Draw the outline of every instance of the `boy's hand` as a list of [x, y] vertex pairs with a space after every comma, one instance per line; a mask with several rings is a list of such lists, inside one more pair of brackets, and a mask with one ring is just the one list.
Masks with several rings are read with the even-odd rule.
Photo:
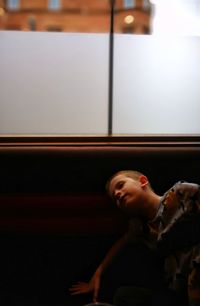
[[96, 273], [95, 273], [91, 280], [88, 283], [84, 282], [79, 282], [71, 287], [69, 290], [70, 291], [72, 295], [86, 294], [87, 293], [93, 292], [93, 301], [94, 303], [97, 302], [98, 295], [100, 286], [100, 275]]

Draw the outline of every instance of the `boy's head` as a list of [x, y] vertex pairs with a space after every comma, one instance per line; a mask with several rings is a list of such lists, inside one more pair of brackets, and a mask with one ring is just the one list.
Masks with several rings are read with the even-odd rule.
[[124, 170], [116, 173], [109, 179], [106, 185], [106, 189], [108, 193], [111, 197], [116, 203], [119, 208], [128, 213], [133, 214], [142, 214], [141, 210], [144, 209], [144, 202], [145, 204], [147, 199], [148, 193], [145, 191], [152, 191], [151, 187], [148, 180], [146, 176], [140, 172], [131, 170]]

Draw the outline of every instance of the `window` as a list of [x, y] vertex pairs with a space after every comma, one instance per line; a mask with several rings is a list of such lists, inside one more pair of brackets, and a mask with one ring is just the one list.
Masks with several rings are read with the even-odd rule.
[[48, 8], [51, 10], [59, 10], [61, 7], [60, 0], [48, 0]]
[[19, 0], [7, 0], [7, 9], [10, 10], [18, 10], [20, 6], [19, 4]]

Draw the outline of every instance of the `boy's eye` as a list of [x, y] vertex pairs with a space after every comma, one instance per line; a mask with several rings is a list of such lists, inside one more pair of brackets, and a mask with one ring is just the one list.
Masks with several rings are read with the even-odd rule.
[[118, 187], [118, 188], [122, 188], [124, 184], [124, 182], [119, 182]]

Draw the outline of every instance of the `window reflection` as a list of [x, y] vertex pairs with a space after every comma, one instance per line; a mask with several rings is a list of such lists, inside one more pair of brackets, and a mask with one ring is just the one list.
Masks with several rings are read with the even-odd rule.
[[0, 30], [44, 31], [73, 32], [78, 32], [107, 33], [110, 29], [110, 17], [111, 3], [115, 3], [114, 26], [114, 31], [117, 33], [140, 34], [167, 34], [200, 35], [200, 0], [36, 0], [0, 0]]
[[135, 1], [127, 0], [116, 0], [115, 5], [115, 32], [119, 33], [138, 34], [150, 34], [151, 32], [151, 20], [153, 12], [153, 5], [147, 0], [133, 0]]
[[29, 31], [33, 30], [40, 31], [84, 32], [91, 32], [96, 33], [100, 32], [104, 33], [109, 32], [110, 22], [110, 0], [62, 0], [58, 1], [54, 0], [19, 0], [19, 5], [14, 11], [8, 4], [9, 0], [0, 0], [0, 30], [8, 30], [13, 29], [25, 31]]
[[146, 34], [150, 32], [150, 21], [152, 4], [147, 0], [117, 0], [113, 1], [109, 0], [42, 0], [38, 1], [32, 0], [0, 0], [0, 30], [45, 31], [80, 32], [107, 33], [110, 29], [110, 19], [111, 3], [115, 3], [115, 20], [114, 31], [118, 33], [127, 33]]

